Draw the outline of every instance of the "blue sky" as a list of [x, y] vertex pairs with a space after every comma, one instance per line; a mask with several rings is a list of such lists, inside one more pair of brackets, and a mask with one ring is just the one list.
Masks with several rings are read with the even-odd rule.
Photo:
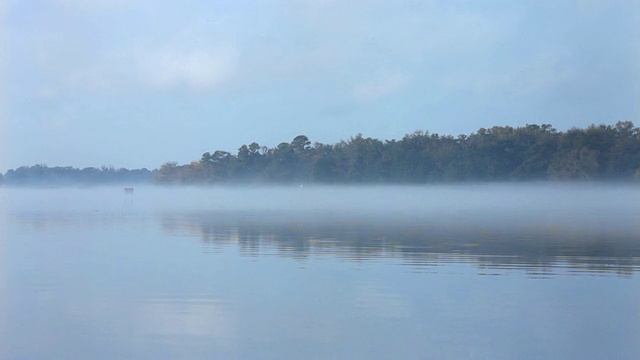
[[565, 0], [561, 1], [342, 1], [325, 0], [237, 1], [163, 1], [93, 0], [25, 1], [9, 0], [0, 5], [2, 60], [0, 171], [24, 165], [75, 166], [158, 167], [167, 160], [185, 163], [199, 159], [202, 153], [219, 149], [234, 152], [243, 144], [254, 142], [271, 147], [304, 133], [313, 141], [334, 143], [358, 133], [382, 139], [399, 138], [418, 129], [444, 134], [468, 134], [484, 126], [550, 123], [560, 130], [631, 119], [640, 126], [640, 1]]

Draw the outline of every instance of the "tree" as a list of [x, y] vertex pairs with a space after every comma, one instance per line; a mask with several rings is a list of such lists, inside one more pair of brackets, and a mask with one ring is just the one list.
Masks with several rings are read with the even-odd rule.
[[180, 180], [180, 175], [178, 171], [177, 162], [165, 162], [155, 174], [155, 181], [159, 183], [167, 184], [176, 183]]
[[548, 171], [549, 175], [552, 179], [567, 180], [571, 179], [578, 180], [586, 180], [596, 178], [598, 173], [599, 165], [597, 159], [597, 151], [584, 147], [580, 149], [573, 149], [564, 153], [557, 154], [550, 165]]
[[[629, 121], [608, 125], [592, 125], [585, 129], [574, 128], [560, 133], [549, 124], [528, 124], [524, 127], [496, 126], [480, 129], [475, 133], [452, 136], [419, 131], [405, 135], [401, 140], [379, 140], [359, 134], [347, 140], [331, 145], [316, 143], [312, 146], [307, 135], [298, 135], [290, 142], [282, 142], [272, 149], [253, 143], [239, 147], [236, 156], [221, 150], [204, 153], [200, 161], [185, 165], [161, 168], [156, 178], [160, 180], [204, 183], [226, 181], [253, 181], [257, 179], [279, 182], [307, 181], [330, 182], [396, 182], [521, 180], [562, 179], [632, 179], [640, 167], [640, 130]], [[67, 170], [39, 168], [17, 169], [10, 178], [28, 178], [43, 171], [49, 177]]]

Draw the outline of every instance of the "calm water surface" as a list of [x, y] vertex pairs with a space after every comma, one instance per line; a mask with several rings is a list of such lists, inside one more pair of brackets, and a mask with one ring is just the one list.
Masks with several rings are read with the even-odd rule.
[[99, 359], [253, 358], [522, 359], [640, 359], [640, 187], [628, 185], [524, 185], [430, 186], [420, 187], [136, 188], [134, 194], [125, 194], [122, 188], [0, 189], [0, 359], [94, 358]]

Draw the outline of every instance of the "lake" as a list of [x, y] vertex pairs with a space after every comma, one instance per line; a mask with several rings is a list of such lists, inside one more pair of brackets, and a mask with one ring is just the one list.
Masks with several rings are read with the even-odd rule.
[[226, 187], [136, 187], [132, 194], [119, 187], [32, 189], [0, 187], [0, 359], [173, 359], [180, 358], [257, 359], [371, 358], [382, 359], [640, 359], [640, 186], [636, 184], [564, 184], [543, 183], [455, 185], [342, 187], [334, 186]]

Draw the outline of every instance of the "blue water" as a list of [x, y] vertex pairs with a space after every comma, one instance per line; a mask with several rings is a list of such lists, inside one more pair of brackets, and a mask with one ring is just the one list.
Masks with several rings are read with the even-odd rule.
[[335, 187], [221, 188], [136, 188], [134, 194], [125, 194], [121, 188], [0, 189], [0, 321], [0, 359], [94, 358], [99, 359], [254, 358], [523, 359], [571, 358], [575, 359], [640, 358], [640, 282], [640, 187], [627, 185], [518, 184], [502, 185], [343, 188]]

